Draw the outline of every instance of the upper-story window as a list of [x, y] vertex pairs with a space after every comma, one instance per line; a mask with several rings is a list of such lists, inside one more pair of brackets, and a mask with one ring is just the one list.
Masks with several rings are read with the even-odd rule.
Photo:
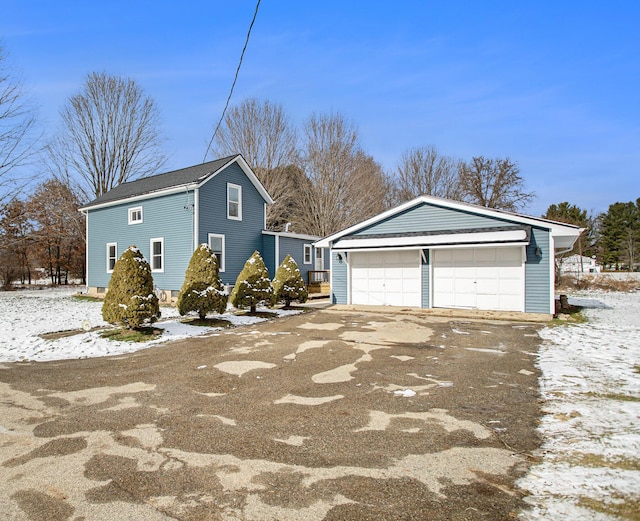
[[143, 222], [143, 213], [142, 206], [138, 206], [140, 207], [129, 208], [128, 213], [128, 224], [138, 224]]
[[227, 216], [229, 219], [242, 220], [242, 187], [234, 184], [228, 183], [227, 186]]

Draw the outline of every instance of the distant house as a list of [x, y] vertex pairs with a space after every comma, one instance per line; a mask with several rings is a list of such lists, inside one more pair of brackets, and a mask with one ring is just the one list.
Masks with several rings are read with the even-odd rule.
[[331, 249], [331, 295], [334, 303], [345, 304], [431, 308], [450, 308], [510, 311], [551, 315], [555, 310], [554, 279], [555, 252], [570, 249], [581, 233], [579, 227], [515, 213], [502, 211], [430, 196], [422, 196], [318, 241], [315, 246]]
[[80, 210], [87, 216], [87, 284], [89, 293], [98, 296], [105, 294], [116, 260], [130, 245], [137, 245], [151, 265], [155, 286], [162, 301], [175, 300], [183, 282], [185, 272], [194, 249], [201, 243], [209, 244], [218, 258], [222, 281], [227, 285], [233, 285], [245, 262], [255, 250], [260, 251], [271, 276], [287, 254], [291, 254], [298, 264], [306, 281], [310, 271], [327, 269], [329, 257], [320, 249], [312, 246], [319, 237], [266, 230], [266, 207], [274, 201], [240, 154], [182, 169], [123, 183], [92, 201]]
[[568, 275], [582, 273], [600, 273], [602, 270], [602, 266], [598, 265], [595, 258], [575, 254], [560, 260], [560, 273]]

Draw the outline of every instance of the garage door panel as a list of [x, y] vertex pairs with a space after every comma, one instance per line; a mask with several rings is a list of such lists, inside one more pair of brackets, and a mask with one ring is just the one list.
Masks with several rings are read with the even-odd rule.
[[443, 250], [434, 250], [433, 255], [433, 307], [452, 307], [503, 310], [524, 311], [524, 271], [522, 247], [491, 248], [467, 248]]
[[421, 273], [419, 252], [412, 250], [402, 251], [354, 252], [349, 254], [351, 273], [351, 303], [356, 304], [408, 306], [420, 307], [421, 301]]

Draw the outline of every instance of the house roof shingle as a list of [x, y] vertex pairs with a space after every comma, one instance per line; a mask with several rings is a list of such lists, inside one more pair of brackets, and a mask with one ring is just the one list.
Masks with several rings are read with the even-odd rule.
[[121, 184], [90, 202], [80, 209], [84, 209], [129, 198], [152, 193], [167, 189], [193, 184], [199, 184], [209, 176], [241, 156], [237, 154], [231, 156], [173, 171], [142, 178]]

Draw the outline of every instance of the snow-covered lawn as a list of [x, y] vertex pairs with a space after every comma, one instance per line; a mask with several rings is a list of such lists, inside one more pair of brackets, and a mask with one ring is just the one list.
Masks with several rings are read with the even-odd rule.
[[[135, 351], [161, 342], [194, 336], [215, 333], [215, 328], [193, 326], [181, 323], [176, 309], [172, 307], [161, 307], [162, 319], [153, 326], [164, 329], [162, 336], [158, 339], [147, 342], [120, 342], [102, 338], [98, 331], [91, 331], [53, 340], [46, 340], [39, 335], [47, 333], [71, 330], [81, 330], [83, 326], [96, 327], [109, 326], [102, 320], [101, 311], [102, 303], [76, 299], [74, 295], [77, 289], [45, 289], [7, 292], [0, 292], [0, 362], [31, 361], [44, 361], [112, 355]], [[237, 315], [229, 312], [215, 317], [231, 322], [235, 325], [249, 324], [262, 321], [262, 318]], [[272, 310], [280, 315], [291, 313], [293, 311]]]
[[577, 295], [569, 303], [584, 305], [588, 322], [584, 324], [546, 328], [540, 333], [545, 342], [541, 346], [539, 363], [543, 374], [541, 382], [544, 415], [539, 428], [544, 442], [540, 452], [541, 463], [534, 466], [518, 484], [531, 496], [526, 500], [532, 505], [531, 511], [522, 513], [521, 518], [528, 521], [544, 519], [588, 520], [640, 519], [640, 293], [593, 293]]

